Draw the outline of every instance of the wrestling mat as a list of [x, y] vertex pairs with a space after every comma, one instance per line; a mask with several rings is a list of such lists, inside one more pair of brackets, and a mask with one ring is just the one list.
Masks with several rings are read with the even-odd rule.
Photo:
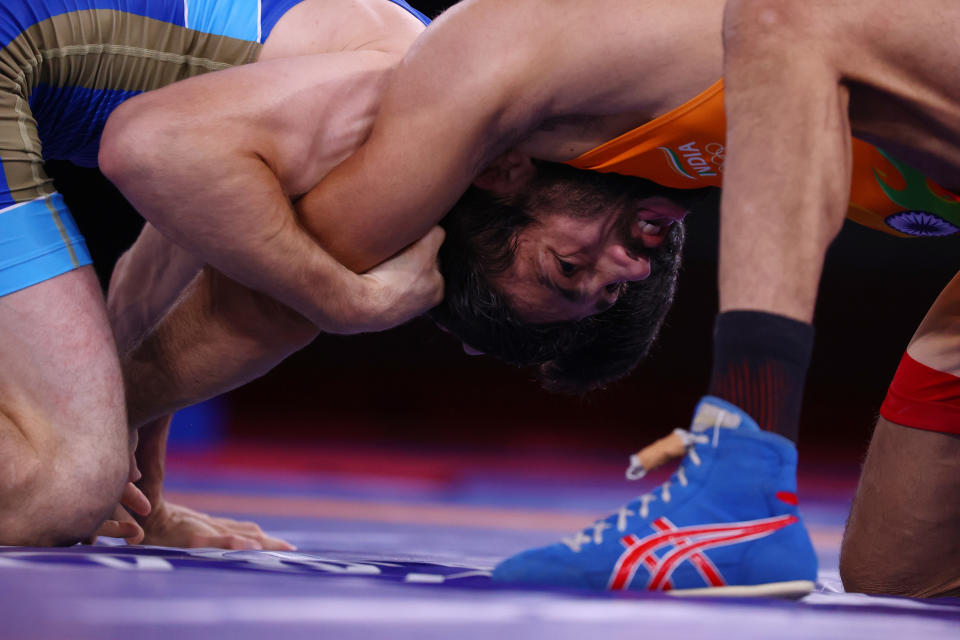
[[667, 477], [662, 473], [642, 483], [627, 483], [619, 461], [545, 455], [539, 458], [342, 449], [326, 450], [234, 444], [203, 452], [172, 456], [168, 476], [168, 499], [201, 510], [259, 522], [265, 530], [298, 546], [296, 553], [124, 546], [120, 541], [102, 540], [97, 546], [51, 549], [0, 547], [0, 639], [32, 640], [50, 638], [231, 638], [571, 638], [706, 637], [717, 638], [924, 638], [928, 640], [960, 638], [960, 599], [914, 600], [843, 594], [837, 571], [839, 542], [856, 476], [828, 467], [802, 467], [800, 477], [801, 508], [810, 527], [822, 568], [816, 591], [799, 601], [694, 598], [682, 599], [660, 594], [633, 594], [504, 588], [490, 583], [489, 570], [504, 556], [571, 534]]

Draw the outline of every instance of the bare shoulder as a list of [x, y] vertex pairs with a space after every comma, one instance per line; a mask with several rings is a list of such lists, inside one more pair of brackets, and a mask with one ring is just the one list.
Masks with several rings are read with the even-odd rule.
[[583, 95], [588, 85], [595, 85], [598, 77], [596, 66], [604, 55], [598, 43], [604, 39], [591, 36], [597, 23], [596, 17], [615, 5], [623, 4], [618, 0], [593, 0], [588, 3], [575, 0], [462, 0], [438, 17], [412, 48], [404, 66], [410, 69], [403, 76], [412, 84], [411, 92], [439, 93], [490, 102], [501, 112], [507, 110], [527, 114], [535, 113], [545, 116], [568, 115], [570, 97]]
[[511, 100], [515, 105], [530, 100], [540, 104], [546, 117], [621, 114], [625, 112], [654, 113], [673, 108], [720, 78], [722, 55], [721, 25], [724, 0], [590, 0], [464, 0], [435, 21], [416, 47], [431, 40], [444, 40], [443, 56], [435, 56], [440, 64], [450, 64], [466, 70], [480, 81], [489, 76], [499, 85], [513, 82]]
[[402, 56], [413, 41], [424, 30], [424, 26], [411, 12], [388, 0], [304, 0], [287, 11], [277, 23], [265, 44], [259, 60], [329, 52], [359, 50], [378, 50]]

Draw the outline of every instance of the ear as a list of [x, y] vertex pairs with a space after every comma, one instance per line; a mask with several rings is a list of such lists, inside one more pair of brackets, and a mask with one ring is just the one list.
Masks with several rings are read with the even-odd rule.
[[527, 184], [537, 171], [530, 156], [519, 151], [511, 150], [496, 158], [473, 182], [474, 186], [492, 192], [496, 195], [502, 197], [513, 195]]
[[[487, 355], [482, 351], [480, 351], [472, 347], [465, 342], [461, 342], [464, 353], [470, 356]], [[456, 338], [454, 334], [443, 325], [439, 323], [435, 323], [438, 328], [445, 333], [452, 335]]]
[[465, 354], [469, 356], [479, 356], [486, 355], [485, 352], [476, 349], [467, 344], [468, 343], [462, 342], [462, 348]]

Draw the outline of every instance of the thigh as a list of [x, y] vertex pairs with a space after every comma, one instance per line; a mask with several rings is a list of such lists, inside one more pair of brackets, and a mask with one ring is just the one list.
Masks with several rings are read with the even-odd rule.
[[958, 273], [937, 298], [914, 335], [891, 384], [866, 459], [843, 544], [841, 568], [845, 585], [851, 590], [929, 596], [960, 589], [960, 376], [960, 277]]
[[4, 460], [0, 493], [0, 543], [48, 544], [74, 541], [90, 534], [118, 500], [127, 473], [129, 441], [119, 364], [97, 280], [90, 266], [78, 268], [0, 297], [0, 426], [0, 459]]
[[952, 279], [938, 297], [915, 333], [897, 369], [880, 410], [882, 416], [893, 423], [938, 432], [960, 434], [960, 274]]
[[128, 436], [118, 360], [104, 309], [103, 300], [84, 241], [63, 200], [44, 171], [40, 136], [20, 78], [10, 74], [33, 64], [20, 56], [26, 49], [9, 46], [0, 52], [0, 337], [0, 540], [0, 544], [49, 544], [70, 542], [89, 536], [118, 500], [129, 464], [127, 453]]

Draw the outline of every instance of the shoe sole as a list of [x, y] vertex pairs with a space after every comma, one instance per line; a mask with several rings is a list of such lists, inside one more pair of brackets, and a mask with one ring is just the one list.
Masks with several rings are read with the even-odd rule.
[[791, 599], [798, 599], [813, 591], [815, 584], [811, 581], [799, 580], [755, 585], [746, 585], [674, 590], [666, 591], [667, 595], [682, 596], [738, 597], [773, 597]]

